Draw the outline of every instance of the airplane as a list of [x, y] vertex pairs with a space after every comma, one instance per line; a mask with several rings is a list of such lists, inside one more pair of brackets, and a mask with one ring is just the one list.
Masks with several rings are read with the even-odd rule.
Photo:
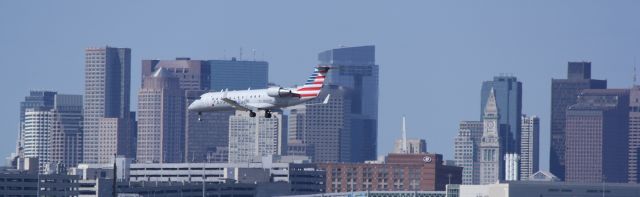
[[[269, 87], [265, 89], [245, 90], [238, 90], [234, 91], [222, 90], [219, 92], [209, 92], [202, 95], [187, 107], [189, 111], [198, 112], [198, 120], [201, 121], [202, 112], [228, 111], [232, 110], [249, 111], [249, 117], [256, 117], [256, 112], [261, 111], [265, 112], [264, 118], [271, 118], [272, 111], [304, 103], [314, 99], [319, 96], [324, 84], [326, 75], [331, 67], [327, 66], [317, 66], [312, 74], [303, 86], [295, 88]], [[327, 95], [322, 104], [327, 104], [330, 95]]]

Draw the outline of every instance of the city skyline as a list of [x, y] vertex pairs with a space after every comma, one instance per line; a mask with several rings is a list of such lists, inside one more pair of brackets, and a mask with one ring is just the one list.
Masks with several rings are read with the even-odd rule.
[[[518, 34], [502, 40], [488, 34], [495, 33], [504, 36], [500, 24], [517, 20], [500, 19], [499, 15], [516, 14], [501, 9], [496, 16], [485, 16], [481, 19], [499, 19], [486, 29], [481, 29], [478, 37], [464, 38], [454, 34], [444, 40], [456, 40], [449, 46], [430, 38], [424, 38], [415, 45], [402, 38], [396, 45], [394, 39], [385, 40], [382, 33], [356, 38], [365, 32], [358, 30], [346, 30], [344, 35], [333, 33], [326, 35], [313, 34], [321, 40], [310, 43], [302, 41], [308, 37], [293, 37], [290, 42], [297, 43], [274, 47], [279, 43], [287, 40], [280, 37], [271, 41], [259, 41], [270, 37], [272, 31], [265, 30], [268, 34], [243, 40], [245, 33], [222, 42], [230, 34], [243, 31], [244, 27], [226, 24], [239, 29], [216, 35], [196, 34], [194, 40], [188, 40], [183, 44], [166, 41], [177, 47], [153, 49], [154, 42], [174, 39], [173, 35], [163, 33], [153, 38], [143, 39], [140, 34], [110, 36], [106, 34], [99, 34], [95, 37], [74, 38], [56, 34], [57, 30], [53, 30], [54, 37], [35, 38], [30, 34], [20, 37], [18, 33], [32, 28], [18, 25], [16, 29], [0, 33], [2, 39], [17, 38], [0, 47], [1, 53], [13, 58], [2, 58], [0, 65], [20, 65], [14, 72], [32, 74], [13, 76], [3, 79], [4, 84], [12, 84], [2, 105], [5, 110], [0, 117], [6, 121], [2, 129], [7, 136], [0, 149], [1, 155], [7, 155], [14, 149], [18, 131], [17, 103], [30, 90], [48, 90], [82, 95], [82, 50], [87, 47], [109, 45], [132, 48], [132, 66], [131, 93], [135, 94], [139, 88], [140, 60], [150, 56], [160, 59], [171, 59], [178, 56], [205, 57], [216, 59], [239, 57], [239, 48], [244, 47], [243, 59], [253, 60], [252, 48], [257, 48], [256, 59], [270, 62], [270, 79], [278, 84], [290, 85], [301, 80], [297, 75], [307, 74], [309, 67], [318, 64], [314, 56], [319, 52], [345, 44], [350, 46], [377, 45], [376, 63], [381, 65], [378, 156], [391, 151], [393, 147], [393, 140], [399, 137], [401, 115], [406, 113], [410, 128], [409, 136], [426, 139], [432, 152], [441, 153], [448, 159], [453, 159], [452, 140], [456, 133], [459, 120], [475, 119], [479, 106], [476, 98], [482, 81], [503, 72], [512, 72], [524, 84], [523, 112], [541, 117], [541, 169], [548, 169], [549, 125], [549, 90], [551, 78], [564, 78], [566, 61], [593, 61], [593, 77], [599, 79], [609, 79], [611, 88], [629, 88], [632, 84], [633, 57], [638, 54], [638, 38], [629, 36], [640, 32], [638, 26], [610, 22], [622, 18], [637, 18], [638, 14], [627, 13], [638, 5], [614, 5], [622, 11], [601, 10], [598, 4], [581, 4], [561, 3], [555, 8], [549, 8], [550, 16], [536, 15], [531, 11], [543, 5], [533, 5], [531, 10], [510, 5], [525, 13], [516, 18], [524, 21], [523, 26], [515, 25], [523, 30], [512, 30], [506, 32]], [[542, 31], [542, 45], [525, 41], [527, 36], [525, 24], [538, 24], [529, 17], [541, 17], [543, 22], [551, 22], [558, 17], [559, 22], [551, 23], [550, 28]], [[578, 14], [572, 17], [560, 14], [561, 8], [568, 8], [605, 12], [595, 16]], [[471, 30], [466, 27], [456, 28], [437, 22], [435, 27], [449, 27], [449, 30], [434, 30], [430, 36], [442, 36], [454, 30]], [[370, 20], [357, 18], [340, 21], [338, 26], [345, 27], [351, 21], [363, 21], [367, 23], [361, 26], [366, 30], [378, 29], [375, 24], [368, 24]], [[422, 93], [419, 98], [393, 97], [413, 88], [433, 94]], [[46, 76], [57, 66], [69, 72], [68, 79], [60, 80], [59, 76]], [[29, 13], [36, 17], [12, 19], [26, 23], [48, 14]], [[490, 41], [498, 41], [493, 52], [473, 51], [494, 44]], [[346, 8], [337, 8], [338, 16], [349, 16]], [[454, 18], [452, 24], [464, 24], [465, 17]], [[53, 21], [63, 29], [74, 23]], [[29, 58], [34, 64], [24, 64], [15, 59]], [[551, 27], [556, 27], [560, 32], [557, 37], [546, 35], [554, 32]], [[367, 16], [384, 21], [384, 16], [394, 18], [393, 14], [383, 14], [383, 17]], [[427, 103], [422, 106], [407, 104], [396, 105], [388, 103], [419, 103]], [[16, 46], [35, 47], [40, 47], [32, 52]], [[130, 109], [136, 109], [137, 100], [132, 97]], [[440, 6], [454, 10], [457, 4], [446, 4]], [[414, 78], [427, 81], [415, 83], [404, 78]], [[5, 24], [7, 16], [0, 14], [0, 24]], [[556, 45], [551, 40], [569, 39]], [[440, 87], [442, 79], [451, 84]], [[574, 38], [570, 38], [576, 31], [583, 33]], [[47, 50], [54, 46], [62, 48], [57, 51]], [[285, 47], [301, 47], [293, 52]], [[589, 23], [583, 22], [579, 17], [591, 19]], [[443, 98], [439, 95], [451, 95], [457, 98]], [[489, 38], [489, 41], [476, 41], [477, 38]], [[468, 43], [470, 48], [457, 52]], [[486, 12], [489, 6], [478, 5]], [[176, 32], [183, 36], [191, 35], [186, 32]], [[580, 31], [569, 29], [578, 27], [585, 28]], [[435, 16], [448, 16], [439, 11]], [[382, 21], [389, 26], [403, 28], [389, 23]], [[430, 42], [435, 42], [434, 47], [426, 46]], [[70, 15], [84, 13], [77, 10]], [[425, 14], [423, 18], [428, 19], [431, 14]], [[418, 32], [431, 32], [421, 28]], [[190, 50], [190, 45], [195, 43], [196, 47]], [[408, 44], [409, 48], [403, 48], [401, 44]], [[543, 69], [530, 69], [537, 65]], [[131, 12], [138, 6], [133, 3]], [[507, 52], [516, 48], [522, 51]], [[602, 14], [605, 19], [595, 19]], [[293, 33], [306, 34], [301, 30]], [[413, 39], [422, 39], [411, 34]], [[610, 36], [599, 36], [603, 32]], [[176, 42], [186, 41], [183, 37]], [[540, 51], [547, 47], [550, 51]], [[248, 18], [238, 19], [245, 22]]]

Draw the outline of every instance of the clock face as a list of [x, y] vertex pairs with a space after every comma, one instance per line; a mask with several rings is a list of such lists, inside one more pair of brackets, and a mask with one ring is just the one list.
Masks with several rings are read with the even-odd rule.
[[490, 129], [492, 129], [496, 126], [495, 125], [493, 121], [491, 121], [487, 123], [487, 127]]

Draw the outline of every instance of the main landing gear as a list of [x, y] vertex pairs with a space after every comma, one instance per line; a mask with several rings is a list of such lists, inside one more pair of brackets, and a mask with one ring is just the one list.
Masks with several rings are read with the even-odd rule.
[[265, 110], [265, 118], [271, 118], [272, 116], [272, 115], [270, 110]]
[[[267, 118], [271, 118], [272, 116], [272, 114], [270, 110], [265, 110], [265, 112], [264, 117]], [[253, 111], [249, 111], [249, 117], [256, 117], [257, 113]]]

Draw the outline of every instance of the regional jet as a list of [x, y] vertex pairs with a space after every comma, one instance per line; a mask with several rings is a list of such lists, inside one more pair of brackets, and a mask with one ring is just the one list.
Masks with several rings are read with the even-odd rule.
[[[318, 97], [324, 85], [325, 78], [330, 67], [326, 66], [318, 66], [303, 86], [295, 88], [270, 87], [266, 89], [245, 90], [233, 91], [223, 90], [219, 92], [209, 92], [202, 95], [187, 107], [189, 111], [198, 112], [198, 119], [201, 120], [200, 116], [204, 112], [227, 111], [232, 110], [249, 111], [249, 117], [255, 117], [257, 111], [264, 111], [264, 118], [271, 118], [271, 114], [272, 110], [276, 110], [304, 103]], [[327, 95], [322, 104], [327, 104], [330, 95]]]

